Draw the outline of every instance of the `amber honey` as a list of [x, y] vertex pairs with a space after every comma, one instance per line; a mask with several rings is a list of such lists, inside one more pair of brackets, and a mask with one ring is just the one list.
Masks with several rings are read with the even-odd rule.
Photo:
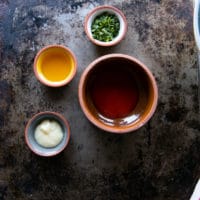
[[70, 73], [71, 69], [71, 65], [70, 60], [65, 57], [67, 56], [56, 54], [54, 55], [50, 55], [46, 56], [41, 65], [41, 71], [45, 78], [49, 80], [50, 81], [61, 81], [65, 80]]
[[50, 86], [54, 86], [56, 84], [62, 85], [62, 83], [66, 83], [70, 81], [74, 75], [76, 71], [76, 62], [73, 55], [72, 56], [72, 52], [66, 48], [61, 46], [52, 46], [45, 48], [40, 52], [39, 52], [35, 62], [35, 69], [36, 75], [40, 81]]

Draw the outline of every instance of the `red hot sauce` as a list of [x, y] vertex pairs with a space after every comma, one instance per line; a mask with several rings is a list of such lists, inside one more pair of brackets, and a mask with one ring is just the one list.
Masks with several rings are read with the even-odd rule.
[[95, 76], [95, 80], [91, 85], [91, 92], [90, 90], [91, 98], [92, 100], [94, 105], [100, 114], [108, 118], [114, 119], [118, 118], [122, 118], [127, 116], [133, 111], [137, 104], [139, 96], [138, 88], [136, 82], [133, 77], [128, 71], [124, 70], [119, 70], [113, 71], [113, 68], [109, 69], [109, 67], [106, 71], [104, 70], [98, 72]]

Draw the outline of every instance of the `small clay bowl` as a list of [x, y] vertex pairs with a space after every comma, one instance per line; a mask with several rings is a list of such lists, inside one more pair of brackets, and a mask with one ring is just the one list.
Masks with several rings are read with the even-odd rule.
[[[46, 111], [47, 112], [41, 112], [34, 115], [28, 122], [25, 128], [25, 139], [26, 143], [30, 149], [31, 151], [40, 156], [48, 157], [57, 155], [58, 154], [66, 148], [69, 142], [70, 136], [70, 130], [69, 125], [66, 119], [60, 114], [59, 113]], [[49, 147], [49, 148], [39, 145], [36, 140], [34, 134], [35, 136], [35, 130], [38, 125], [44, 120], [47, 120], [45, 119], [53, 120], [57, 122], [58, 122], [62, 129], [63, 133], [63, 137], [60, 143], [54, 147]]]
[[110, 54], [101, 57], [93, 61], [84, 71], [81, 76], [79, 84], [78, 92], [80, 105], [84, 113], [88, 120], [101, 129], [109, 132], [121, 134], [137, 130], [148, 122], [154, 113], [156, 109], [158, 97], [158, 91], [155, 79], [150, 70], [145, 65], [135, 58], [124, 54]]
[[77, 69], [77, 63], [76, 58], [72, 51], [68, 48], [62, 45], [49, 45], [40, 50], [37, 54], [34, 60], [34, 64], [33, 66], [35, 75], [38, 80], [43, 84], [47, 86], [54, 87], [60, 87], [65, 85], [69, 83], [74, 77], [76, 73]]
[[[85, 20], [84, 27], [86, 34], [91, 41], [95, 44], [101, 46], [107, 46], [107, 47], [111, 46], [116, 45], [124, 38], [127, 31], [127, 22], [126, 18], [122, 12], [117, 8], [112, 6], [106, 5], [102, 5], [104, 6], [99, 6], [94, 8], [86, 17]], [[107, 13], [115, 15], [118, 19], [120, 24], [119, 32], [117, 36], [112, 39], [114, 40], [106, 42], [95, 39], [93, 36], [91, 28], [93, 23], [96, 18], [97, 17], [103, 14], [103, 13]]]

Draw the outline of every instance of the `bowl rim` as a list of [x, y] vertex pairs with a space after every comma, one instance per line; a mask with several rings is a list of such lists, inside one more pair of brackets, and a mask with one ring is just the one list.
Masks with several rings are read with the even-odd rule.
[[[37, 53], [34, 59], [33, 68], [34, 73], [37, 79], [38, 80], [43, 84], [50, 87], [60, 87], [65, 85], [69, 83], [74, 77], [77, 71], [77, 60], [75, 55], [70, 48], [67, 47], [63, 45], [55, 44], [50, 44], [52, 45], [47, 45], [40, 49]], [[52, 48], [59, 48], [64, 50], [67, 51], [73, 60], [74, 64], [72, 71], [72, 74], [66, 79], [62, 81], [54, 82], [49, 81], [41, 78], [37, 70], [37, 62], [41, 54], [45, 51]]]
[[[29, 119], [25, 127], [24, 135], [25, 137], [25, 141], [30, 150], [37, 155], [45, 157], [51, 157], [56, 155], [63, 151], [67, 146], [69, 143], [71, 132], [70, 134], [70, 129], [68, 121], [67, 121], [63, 115], [57, 112], [49, 111], [45, 111], [34, 114], [30, 119]], [[39, 152], [34, 148], [32, 146], [30, 142], [29, 143], [28, 134], [28, 130], [32, 122], [40, 116], [42, 116], [43, 115], [50, 115], [58, 117], [63, 123], [65, 126], [67, 130], [67, 138], [65, 144], [57, 151], [53, 153], [49, 154]]]
[[198, 0], [196, 0], [192, 3], [194, 3], [193, 20], [193, 28], [195, 40], [198, 50], [200, 51], [200, 36], [199, 25], [199, 21], [200, 5], [200, 1]]
[[[117, 53], [111, 53], [113, 54], [108, 54], [100, 57], [96, 59], [88, 65], [88, 66], [83, 72], [79, 81], [78, 92], [78, 94], [79, 102], [83, 112], [88, 119], [88, 120], [101, 129], [105, 131], [112, 132], [110, 133], [122, 134], [137, 130], [138, 129], [148, 122], [152, 116], [155, 112], [157, 106], [158, 100], [158, 89], [156, 81], [152, 73], [147, 67], [147, 66], [134, 57], [125, 54]], [[97, 63], [112, 58], [119, 58], [128, 59], [129, 61], [134, 62], [140, 66], [145, 72], [147, 74], [151, 81], [154, 93], [154, 100], [151, 107], [149, 112], [142, 121], [142, 123], [136, 124], [134, 127], [130, 126], [125, 127], [121, 128], [117, 128], [107, 125], [104, 124], [95, 118], [91, 113], [86, 107], [86, 104], [83, 99], [83, 88], [85, 79], [89, 73], [91, 69], [93, 69]]]
[[[108, 46], [113, 46], [119, 43], [125, 37], [127, 30], [128, 26], [127, 25], [127, 21], [125, 16], [122, 11], [115, 7], [110, 5], [100, 5], [95, 7], [86, 15], [84, 23], [84, 27], [87, 37], [95, 44], [99, 46], [110, 47]], [[114, 13], [115, 13], [118, 18], [119, 18], [118, 15], [121, 17], [124, 29], [123, 27], [123, 29], [120, 37], [116, 40], [111, 41], [109, 42], [105, 42], [94, 39], [92, 36], [89, 32], [88, 27], [88, 23], [89, 19], [94, 15], [92, 14], [102, 10], [102, 11], [106, 10], [110, 10]]]

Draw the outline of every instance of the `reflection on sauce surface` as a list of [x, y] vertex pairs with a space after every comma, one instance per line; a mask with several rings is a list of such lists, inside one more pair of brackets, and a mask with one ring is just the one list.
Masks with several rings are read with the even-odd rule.
[[115, 119], [111, 119], [107, 118], [102, 115], [98, 113], [98, 117], [101, 121], [110, 126], [122, 126], [127, 125], [127, 126], [133, 122], [135, 122], [139, 119], [140, 115], [141, 114], [133, 114], [129, 116], [122, 118]]

